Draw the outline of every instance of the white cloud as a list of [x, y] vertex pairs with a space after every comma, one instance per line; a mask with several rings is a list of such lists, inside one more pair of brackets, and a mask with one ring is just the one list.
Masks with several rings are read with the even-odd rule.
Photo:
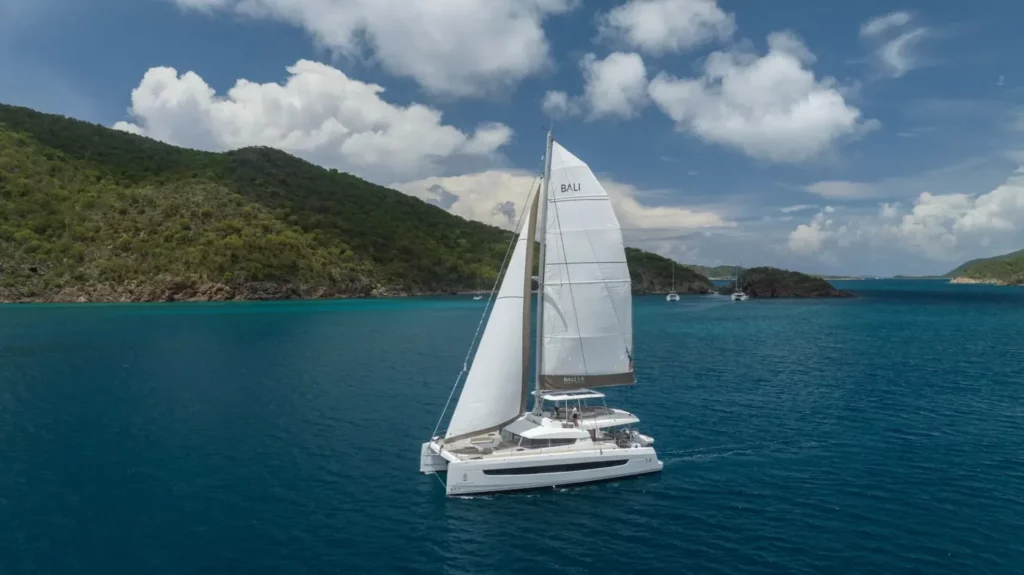
[[875, 197], [879, 196], [879, 190], [871, 184], [846, 181], [820, 181], [807, 186], [806, 190], [811, 193], [830, 199], [836, 199], [851, 200]]
[[136, 123], [120, 122], [113, 127], [183, 146], [211, 150], [223, 150], [256, 145], [269, 146], [285, 150], [325, 166], [347, 170], [372, 179], [420, 176], [439, 173], [446, 160], [465, 158], [488, 158], [511, 139], [512, 129], [497, 123], [480, 125], [472, 135], [442, 123], [442, 112], [423, 105], [395, 106], [382, 99], [383, 87], [352, 79], [339, 70], [320, 63], [303, 60], [288, 68], [289, 77], [284, 84], [259, 84], [240, 79], [224, 96], [220, 96], [198, 75], [190, 71], [179, 75], [173, 68], [151, 68], [133, 92], [131, 111]]
[[863, 23], [860, 34], [862, 39], [874, 46], [875, 54], [879, 67], [886, 75], [896, 78], [904, 75], [911, 70], [921, 66], [922, 62], [917, 50], [917, 45], [930, 34], [928, 29], [920, 26], [914, 27], [909, 25], [913, 19], [911, 13], [900, 11], [878, 17]]
[[576, 0], [460, 0], [456, 1], [404, 0], [171, 0], [183, 7], [205, 11], [226, 10], [252, 17], [278, 20], [303, 28], [321, 45], [348, 57], [361, 57], [367, 52], [391, 74], [412, 78], [429, 92], [455, 96], [479, 95], [509, 87], [549, 65], [548, 44], [542, 25], [546, 17], [574, 9]]
[[901, 206], [897, 201], [896, 203], [882, 203], [879, 207], [879, 217], [885, 220], [890, 220], [899, 217]]
[[[467, 219], [479, 221], [508, 229], [513, 229], [530, 194], [537, 184], [538, 178], [527, 171], [515, 170], [492, 170], [483, 172], [449, 177], [431, 177], [413, 181], [393, 183], [388, 186], [439, 206], [436, 201], [442, 197], [450, 198], [446, 206], [442, 205], [447, 211]], [[514, 209], [514, 216], [510, 219], [503, 209], [496, 208], [507, 206], [510, 201]]]
[[[433, 177], [409, 182], [390, 184], [393, 188], [438, 205], [440, 199], [455, 196], [454, 201], [449, 200], [448, 211], [463, 217], [511, 229], [518, 218], [532, 188], [537, 182], [536, 176], [525, 171], [492, 170], [484, 172], [452, 177]], [[610, 196], [628, 240], [631, 233], [661, 230], [689, 230], [720, 227], [732, 227], [734, 223], [713, 212], [679, 206], [653, 206], [643, 202], [646, 198], [662, 194], [641, 190], [631, 185], [604, 178], [600, 181]], [[509, 220], [507, 211], [497, 213], [496, 206], [507, 207], [507, 201], [515, 205], [515, 218]]]
[[915, 50], [916, 45], [927, 35], [927, 30], [923, 28], [918, 28], [904, 33], [882, 45], [876, 52], [884, 66], [893, 77], [900, 77], [911, 70], [920, 66], [921, 62]]
[[560, 118], [577, 115], [580, 111], [579, 104], [576, 100], [569, 97], [566, 92], [560, 91], [547, 91], [542, 101], [542, 109], [545, 115], [554, 118]]
[[736, 29], [733, 15], [723, 12], [714, 0], [632, 0], [615, 8], [600, 18], [599, 27], [603, 36], [616, 39], [634, 48], [654, 54], [683, 51], [716, 40], [728, 40]]
[[789, 234], [788, 245], [790, 250], [796, 253], [807, 254], [815, 253], [821, 250], [826, 240], [834, 235], [833, 231], [828, 229], [831, 225], [831, 220], [826, 220], [823, 212], [814, 216], [809, 224], [801, 224]]
[[818, 80], [807, 67], [814, 62], [814, 57], [797, 37], [789, 33], [777, 32], [768, 37], [769, 52], [763, 56], [741, 51], [712, 53], [706, 60], [703, 77], [692, 79], [677, 79], [661, 72], [650, 84], [649, 92], [653, 101], [676, 122], [678, 129], [691, 132], [710, 142], [738, 148], [751, 157], [778, 162], [799, 162], [811, 159], [825, 152], [843, 137], [856, 135], [877, 126], [875, 120], [863, 122], [860, 110], [848, 104], [832, 78]]
[[955, 193], [946, 194], [920, 193], [907, 208], [899, 203], [881, 203], [873, 214], [851, 210], [831, 210], [827, 207], [812, 218], [808, 223], [799, 225], [790, 233], [788, 243], [791, 251], [804, 254], [824, 252], [828, 246], [843, 247], [858, 244], [891, 254], [893, 250], [901, 250], [940, 261], [955, 262], [987, 253], [993, 249], [1019, 249], [1019, 244], [1024, 241], [1024, 177], [1015, 174], [987, 193], [977, 194]]
[[911, 13], [904, 11], [898, 11], [871, 19], [862, 24], [860, 32], [861, 37], [866, 38], [876, 37], [891, 29], [901, 27], [909, 23], [911, 19]]
[[781, 212], [786, 213], [790, 213], [812, 209], [817, 208], [817, 205], [805, 204], [800, 204], [798, 205], [788, 206], [780, 209]]
[[613, 116], [628, 118], [635, 116], [647, 102], [647, 85], [646, 70], [642, 59], [639, 54], [615, 52], [611, 54], [602, 61], [593, 54], [587, 54], [581, 61], [585, 85], [583, 98], [589, 111], [589, 118]]

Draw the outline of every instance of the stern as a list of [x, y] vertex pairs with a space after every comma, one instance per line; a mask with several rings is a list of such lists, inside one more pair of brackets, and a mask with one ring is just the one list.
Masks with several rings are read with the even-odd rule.
[[448, 462], [430, 447], [432, 442], [426, 442], [421, 445], [420, 464], [420, 472], [426, 474], [442, 472], [447, 470]]

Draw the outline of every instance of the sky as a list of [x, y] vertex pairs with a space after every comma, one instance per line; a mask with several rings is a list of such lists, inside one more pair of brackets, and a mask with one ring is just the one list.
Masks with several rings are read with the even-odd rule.
[[0, 0], [0, 101], [63, 114], [187, 147], [216, 151], [263, 144], [398, 189], [461, 216], [512, 228], [541, 169], [546, 130], [594, 170], [613, 199], [628, 244], [694, 264], [770, 265], [813, 273], [877, 275], [944, 273], [965, 260], [1024, 248], [1024, 67], [1023, 3], [994, 0], [833, 1], [689, 0]]

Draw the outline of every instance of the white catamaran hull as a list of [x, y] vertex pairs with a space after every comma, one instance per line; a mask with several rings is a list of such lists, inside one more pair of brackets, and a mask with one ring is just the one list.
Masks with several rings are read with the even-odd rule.
[[559, 487], [614, 479], [659, 472], [664, 468], [653, 447], [618, 448], [602, 450], [565, 452], [495, 458], [450, 461], [436, 452], [437, 444], [424, 443], [421, 452], [421, 472], [428, 474], [447, 470], [446, 494], [452, 496]]

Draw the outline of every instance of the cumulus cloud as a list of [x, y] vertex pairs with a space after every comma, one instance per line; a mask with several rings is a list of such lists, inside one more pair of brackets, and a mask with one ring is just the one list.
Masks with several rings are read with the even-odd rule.
[[980, 194], [953, 193], [947, 194], [920, 193], [908, 207], [898, 203], [881, 203], [875, 213], [823, 209], [807, 223], [798, 226], [789, 234], [788, 247], [792, 252], [805, 254], [818, 253], [833, 245], [840, 247], [861, 244], [887, 250], [900, 249], [941, 261], [954, 261], [980, 255], [982, 248], [1000, 246], [1010, 250], [1024, 240], [1024, 177], [1015, 173], [1000, 185], [988, 192]]
[[542, 25], [548, 16], [569, 11], [577, 5], [576, 0], [460, 0], [456, 2], [423, 0], [172, 0], [182, 7], [207, 11], [230, 11], [251, 17], [277, 20], [303, 28], [320, 44], [343, 56], [360, 57], [367, 53], [387, 71], [396, 75], [411, 78], [428, 91], [451, 96], [469, 96], [492, 92], [509, 87], [549, 65], [548, 44]]
[[438, 183], [426, 189], [426, 194], [434, 197], [425, 197], [423, 198], [426, 203], [437, 206], [447, 211], [453, 206], [455, 202], [459, 199], [457, 195], [451, 193]]
[[[535, 190], [539, 180], [535, 175], [524, 171], [490, 170], [490, 171], [451, 177], [433, 177], [409, 182], [390, 184], [393, 188], [428, 201], [438, 198], [435, 185], [458, 197], [448, 210], [456, 215], [509, 229], [514, 228], [531, 191]], [[601, 182], [609, 194], [628, 240], [630, 233], [663, 230], [691, 230], [734, 226], [734, 223], [713, 212], [679, 206], [654, 206], [644, 201], [647, 197], [659, 194], [638, 189], [631, 185], [603, 178]]]
[[830, 229], [833, 221], [826, 219], [824, 212], [815, 215], [809, 223], [799, 225], [789, 234], [788, 245], [790, 250], [797, 253], [808, 254], [820, 251], [827, 239], [836, 233]]
[[874, 18], [861, 25], [860, 35], [863, 40], [873, 47], [876, 60], [879, 67], [886, 75], [893, 77], [901, 77], [911, 70], [922, 65], [922, 61], [917, 49], [921, 41], [927, 37], [929, 30], [922, 26], [912, 26], [913, 15], [905, 11], [898, 11]]
[[647, 101], [647, 80], [645, 66], [640, 54], [615, 52], [601, 60], [593, 54], [587, 54], [581, 62], [585, 86], [583, 98], [589, 111], [589, 118], [612, 116], [627, 118], [634, 117]]
[[547, 91], [542, 101], [542, 110], [546, 116], [554, 118], [561, 118], [575, 115], [579, 113], [579, 106], [576, 100], [570, 98], [566, 92], [562, 91]]
[[682, 80], [661, 72], [649, 85], [649, 95], [658, 107], [675, 121], [678, 129], [692, 133], [707, 141], [736, 148], [754, 158], [777, 162], [802, 162], [813, 158], [828, 150], [843, 137], [855, 136], [878, 125], [876, 121], [864, 121], [860, 110], [848, 104], [833, 78], [818, 80], [808, 67], [814, 62], [814, 56], [795, 35], [778, 31], [768, 37], [769, 52], [761, 57], [747, 51], [714, 52], [706, 59], [703, 76]]
[[580, 62], [584, 83], [583, 94], [571, 97], [563, 91], [548, 91], [542, 101], [542, 109], [548, 117], [558, 118], [578, 115], [585, 113], [588, 120], [612, 117], [629, 118], [636, 116], [648, 102], [646, 69], [642, 57], [635, 53], [615, 52], [602, 59], [591, 53], [584, 55]]
[[599, 26], [602, 36], [615, 39], [636, 49], [655, 54], [683, 51], [712, 41], [730, 39], [736, 28], [734, 17], [721, 10], [715, 0], [631, 0], [600, 17]]
[[[442, 189], [457, 199], [445, 209], [450, 212], [467, 219], [474, 220], [508, 229], [513, 229], [530, 194], [537, 185], [539, 179], [529, 172], [514, 170], [490, 170], [484, 172], [448, 177], [430, 177], [411, 181], [390, 183], [390, 187], [429, 202], [437, 198], [436, 190]], [[503, 206], [501, 210], [494, 209], [499, 205]]]
[[241, 79], [224, 96], [220, 96], [195, 72], [178, 73], [174, 68], [151, 68], [133, 92], [130, 112], [136, 122], [119, 122], [113, 127], [186, 147], [209, 150], [224, 150], [255, 145], [269, 146], [288, 151], [324, 166], [351, 171], [369, 179], [414, 178], [443, 172], [445, 162], [465, 158], [489, 158], [513, 137], [511, 129], [501, 123], [482, 124], [471, 135], [443, 123], [440, 111], [417, 103], [402, 107], [383, 100], [384, 87], [352, 79], [336, 68], [304, 59], [289, 68], [287, 82], [260, 84]]

